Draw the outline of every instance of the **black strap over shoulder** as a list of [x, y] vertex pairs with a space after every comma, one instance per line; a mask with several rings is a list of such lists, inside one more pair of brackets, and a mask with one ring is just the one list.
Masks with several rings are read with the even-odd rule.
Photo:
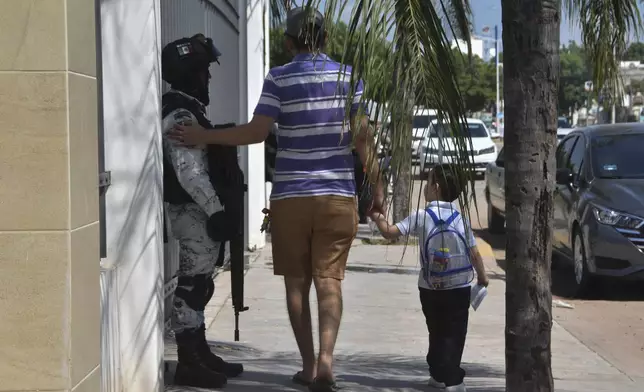
[[[167, 152], [164, 147], [163, 155], [164, 171], [164, 202], [177, 205], [185, 204], [194, 202], [192, 198], [184, 189], [180, 184], [173, 166]], [[162, 116], [164, 118], [177, 109], [185, 109], [194, 115], [199, 123], [206, 128], [212, 128], [212, 126], [205, 116], [200, 106], [196, 101], [176, 92], [170, 92], [163, 95], [162, 100]]]

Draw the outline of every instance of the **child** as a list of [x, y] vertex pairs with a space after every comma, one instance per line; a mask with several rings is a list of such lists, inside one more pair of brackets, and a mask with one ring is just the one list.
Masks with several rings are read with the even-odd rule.
[[454, 167], [450, 165], [439, 165], [432, 170], [424, 191], [425, 200], [429, 203], [427, 209], [416, 211], [402, 221], [394, 225], [388, 223], [386, 217], [379, 213], [372, 213], [371, 217], [384, 237], [391, 239], [406, 235], [414, 235], [419, 238], [422, 268], [418, 282], [422, 307], [429, 333], [430, 344], [427, 359], [430, 375], [429, 385], [436, 388], [443, 388], [450, 392], [466, 392], [464, 382], [465, 371], [460, 367], [467, 331], [470, 301], [471, 282], [474, 278], [473, 268], [476, 272], [478, 285], [487, 286], [488, 282], [481, 256], [475, 244], [475, 240], [471, 229], [457, 210], [453, 201], [459, 198], [462, 189]]

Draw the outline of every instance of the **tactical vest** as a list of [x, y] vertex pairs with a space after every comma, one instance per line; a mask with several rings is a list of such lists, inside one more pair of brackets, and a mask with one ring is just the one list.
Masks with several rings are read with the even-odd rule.
[[[234, 202], [234, 198], [239, 196], [235, 189], [244, 186], [244, 176], [238, 161], [237, 146], [208, 145], [207, 150], [209, 179], [218, 197], [223, 206]], [[163, 95], [162, 100], [162, 114], [163, 118], [178, 109], [185, 109], [193, 114], [201, 126], [207, 129], [217, 129], [233, 127], [234, 123], [214, 125], [207, 119], [200, 104], [196, 101], [176, 92], [170, 92]], [[168, 153], [164, 148], [163, 154], [164, 172], [164, 202], [175, 205], [194, 203], [192, 198], [180, 184]], [[167, 243], [167, 233], [164, 233], [164, 239]]]

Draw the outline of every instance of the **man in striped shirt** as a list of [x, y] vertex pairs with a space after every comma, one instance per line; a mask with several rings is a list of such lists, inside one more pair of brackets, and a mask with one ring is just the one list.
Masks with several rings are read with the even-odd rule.
[[[294, 57], [291, 63], [271, 69], [265, 80], [262, 95], [250, 123], [235, 128], [208, 132], [196, 126], [178, 127], [173, 136], [185, 144], [214, 144], [237, 145], [259, 143], [265, 140], [275, 122], [279, 124], [276, 133], [277, 146], [276, 162], [271, 199], [271, 225], [274, 274], [284, 276], [288, 311], [303, 363], [303, 370], [294, 376], [294, 381], [320, 391], [335, 390], [335, 383], [332, 369], [333, 353], [342, 314], [341, 282], [344, 276], [349, 250], [356, 234], [358, 221], [354, 172], [353, 142], [363, 165], [370, 168], [366, 175], [375, 184], [373, 194], [374, 208], [384, 212], [384, 192], [378, 177], [375, 148], [361, 101], [363, 84], [351, 80], [351, 68], [337, 63], [321, 52], [326, 36], [322, 13], [302, 8], [289, 10], [286, 32], [286, 45]], [[312, 282], [316, 288], [319, 312], [320, 351], [316, 362], [312, 333], [309, 294]], [[346, 102], [354, 87], [355, 96], [347, 117]]]

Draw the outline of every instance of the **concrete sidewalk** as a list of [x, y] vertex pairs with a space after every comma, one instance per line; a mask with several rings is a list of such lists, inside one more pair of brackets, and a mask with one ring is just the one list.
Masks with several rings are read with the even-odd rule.
[[[416, 283], [418, 267], [418, 250], [413, 246], [363, 245], [357, 240], [351, 252], [348, 271], [344, 285], [345, 311], [336, 350], [336, 372], [339, 384], [347, 391], [427, 391], [427, 366], [424, 359], [428, 343], [427, 333], [419, 302]], [[246, 370], [242, 378], [230, 380], [226, 391], [301, 391], [306, 389], [290, 384], [290, 377], [300, 369], [299, 357], [286, 312], [282, 279], [272, 275], [270, 246], [257, 253], [246, 277], [246, 304], [251, 309], [241, 315], [241, 343], [232, 343], [234, 314], [229, 298], [229, 275], [225, 272], [218, 277], [216, 293], [207, 310], [209, 326], [208, 335], [215, 348], [224, 358], [243, 362]], [[504, 391], [504, 301], [505, 285], [503, 271], [497, 267], [489, 245], [479, 242], [490, 273], [491, 282], [488, 296], [477, 312], [472, 312], [464, 361], [468, 391]], [[631, 380], [555, 323], [552, 330], [553, 367], [556, 391], [606, 391], [615, 392], [644, 390], [644, 382]], [[167, 358], [172, 359], [174, 347], [166, 345]], [[167, 387], [166, 391], [185, 391], [190, 389]]]

